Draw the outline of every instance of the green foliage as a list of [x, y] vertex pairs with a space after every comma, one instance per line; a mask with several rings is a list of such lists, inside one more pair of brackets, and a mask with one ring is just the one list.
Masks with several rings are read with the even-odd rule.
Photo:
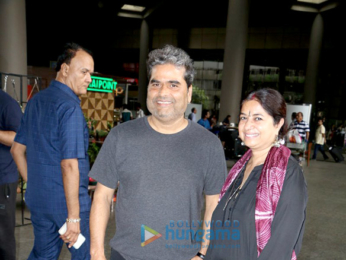
[[107, 136], [109, 132], [104, 130], [96, 130], [96, 135], [99, 137], [106, 137]]
[[208, 104], [207, 104], [209, 100], [209, 97], [205, 94], [205, 90], [199, 88], [195, 86], [193, 86], [192, 98], [191, 102], [194, 103], [198, 104], [202, 104], [203, 108], [208, 108]]
[[107, 121], [107, 130], [110, 131], [113, 127], [113, 122], [109, 121]]
[[89, 136], [94, 136], [95, 134], [95, 129], [97, 122], [98, 121], [92, 118], [87, 118], [85, 114], [84, 113], [84, 117], [86, 121], [89, 131]]
[[93, 164], [99, 152], [100, 148], [96, 143], [91, 143], [90, 145], [89, 143], [88, 153], [89, 157], [89, 161], [91, 165]]

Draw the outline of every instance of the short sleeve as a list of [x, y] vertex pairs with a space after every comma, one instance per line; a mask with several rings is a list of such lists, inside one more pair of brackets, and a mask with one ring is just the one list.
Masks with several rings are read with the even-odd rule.
[[23, 116], [21, 120], [21, 122], [19, 128], [16, 133], [16, 135], [14, 141], [21, 144], [25, 145], [27, 144], [26, 135], [26, 130], [25, 117]]
[[11, 121], [7, 123], [8, 125], [8, 130], [17, 132], [14, 140], [15, 141], [21, 144], [26, 145], [26, 128], [25, 121], [26, 115], [22, 116], [24, 115], [20, 109], [19, 104], [17, 107], [16, 105], [11, 107], [13, 111], [10, 113], [9, 111], [7, 112], [11, 114], [8, 114], [10, 119], [7, 120]]
[[217, 139], [213, 146], [210, 146], [209, 163], [205, 179], [205, 183], [204, 192], [207, 195], [215, 195], [220, 193], [223, 184], [227, 175], [227, 167], [223, 148], [220, 141], [218, 140]]
[[75, 106], [68, 109], [61, 115], [59, 122], [59, 137], [61, 156], [62, 159], [71, 159], [76, 158], [81, 159], [85, 158], [86, 155], [84, 139], [84, 128], [86, 123], [83, 115], [81, 111], [80, 107]]
[[106, 138], [101, 148], [89, 174], [89, 176], [105, 186], [114, 189], [116, 188], [119, 180], [117, 169], [116, 160], [116, 144], [117, 146], [116, 140], [117, 140], [115, 132], [115, 128], [113, 128]]
[[3, 115], [2, 122], [4, 122], [3, 125], [6, 131], [12, 131], [17, 132], [19, 128], [21, 121], [22, 115], [23, 115], [19, 105], [15, 102], [10, 102], [5, 108], [3, 112]]
[[321, 134], [325, 134], [326, 130], [325, 132], [325, 128], [322, 124], [321, 130]]

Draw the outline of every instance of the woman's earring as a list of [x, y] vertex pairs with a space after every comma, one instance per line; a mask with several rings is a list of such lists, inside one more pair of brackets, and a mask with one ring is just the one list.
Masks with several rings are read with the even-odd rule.
[[246, 144], [242, 141], [241, 144], [243, 146]]
[[273, 145], [273, 146], [278, 147], [279, 147], [285, 143], [284, 139], [279, 139], [277, 134], [274, 142]]

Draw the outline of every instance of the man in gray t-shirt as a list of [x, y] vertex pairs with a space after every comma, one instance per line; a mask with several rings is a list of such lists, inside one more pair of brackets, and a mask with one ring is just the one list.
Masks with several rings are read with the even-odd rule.
[[[129, 260], [150, 259], [199, 260], [205, 255], [209, 242], [207, 238], [212, 213], [217, 204], [219, 193], [226, 175], [226, 165], [224, 154], [220, 140], [206, 129], [184, 118], [184, 113], [188, 104], [191, 100], [194, 71], [192, 61], [186, 53], [180, 49], [168, 45], [163, 48], [151, 52], [147, 61], [149, 78], [147, 106], [152, 115], [117, 126], [108, 135], [89, 175], [98, 181], [93, 201], [90, 219], [91, 241], [91, 259], [104, 259], [104, 240], [111, 202], [115, 190], [118, 186], [116, 209], [116, 233], [110, 243], [112, 248], [111, 259], [125, 259]], [[201, 216], [205, 197], [205, 214]]]

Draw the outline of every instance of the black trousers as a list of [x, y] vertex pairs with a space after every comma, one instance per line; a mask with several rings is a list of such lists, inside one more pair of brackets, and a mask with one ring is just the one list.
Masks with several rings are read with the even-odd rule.
[[17, 182], [13, 183], [0, 185], [0, 259], [9, 260], [15, 260], [16, 252], [15, 236], [14, 232], [15, 228], [15, 212], [16, 206], [17, 186]]
[[124, 260], [126, 259], [122, 257], [118, 252], [113, 249], [111, 249], [111, 255], [110, 260]]

